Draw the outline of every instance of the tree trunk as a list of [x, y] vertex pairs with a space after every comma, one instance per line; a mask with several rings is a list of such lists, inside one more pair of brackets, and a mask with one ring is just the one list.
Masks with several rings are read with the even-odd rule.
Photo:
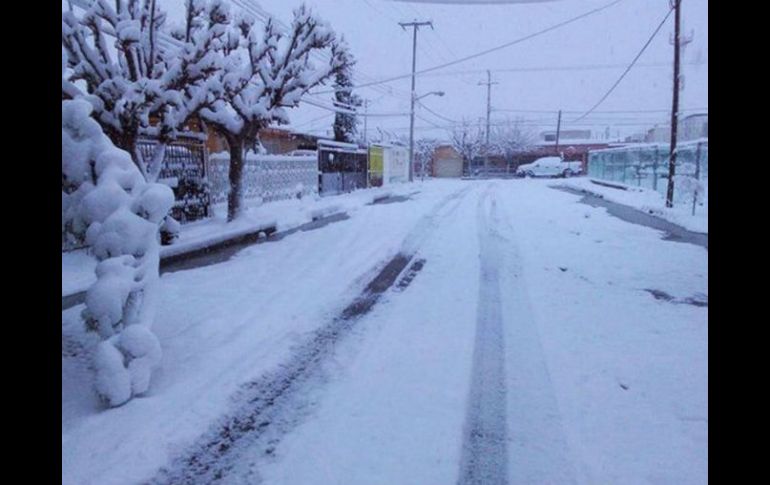
[[228, 196], [228, 210], [227, 221], [229, 222], [237, 218], [242, 213], [242, 202], [243, 196], [242, 191], [243, 187], [242, 185], [244, 158], [244, 144], [242, 139], [238, 137], [227, 137], [230, 155], [229, 176], [230, 190]]

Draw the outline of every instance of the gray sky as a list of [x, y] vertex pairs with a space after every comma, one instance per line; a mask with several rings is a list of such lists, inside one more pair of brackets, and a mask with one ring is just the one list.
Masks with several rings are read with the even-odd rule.
[[[586, 121], [576, 124], [569, 123], [596, 103], [619, 77], [667, 13], [669, 0], [624, 0], [606, 10], [524, 42], [417, 78], [417, 94], [440, 90], [447, 94], [443, 97], [429, 96], [422, 101], [439, 115], [452, 120], [484, 118], [486, 111], [486, 87], [476, 84], [486, 79], [485, 69], [492, 69], [492, 80], [500, 83], [492, 87], [493, 122], [521, 116], [534, 130], [555, 129], [557, 109], [565, 110], [562, 128], [590, 128], [604, 132], [605, 126], [612, 126], [612, 136], [630, 134], [667, 121], [668, 113], [600, 113], [604, 111], [670, 110], [671, 100], [673, 48], [668, 41], [673, 31], [673, 14], [636, 64], [611, 95]], [[344, 35], [357, 59], [356, 82], [360, 84], [411, 72], [412, 34], [398, 26], [398, 21], [432, 20], [435, 30], [421, 28], [418, 34], [417, 70], [431, 67], [517, 39], [607, 4], [612, 0], [558, 0], [551, 2], [500, 4], [462, 4], [383, 0], [309, 0], [305, 1], [339, 33]], [[682, 0], [684, 33], [694, 32], [693, 40], [684, 51], [684, 89], [680, 98], [684, 110], [708, 108], [708, 0]], [[356, 91], [371, 101], [369, 111], [378, 113], [409, 112], [409, 78]], [[333, 115], [312, 122], [326, 113], [322, 109], [306, 106], [292, 111], [292, 127], [321, 134], [332, 127]], [[431, 123], [442, 127], [453, 124], [421, 108], [415, 123], [418, 136], [445, 137], [445, 130], [431, 127]], [[286, 23], [301, 0], [238, 0], [257, 4]], [[408, 134], [409, 116], [369, 118], [369, 134], [375, 134], [377, 127]], [[181, 11], [183, 0], [164, 0], [163, 4], [173, 18]], [[317, 96], [331, 100], [331, 93]]]

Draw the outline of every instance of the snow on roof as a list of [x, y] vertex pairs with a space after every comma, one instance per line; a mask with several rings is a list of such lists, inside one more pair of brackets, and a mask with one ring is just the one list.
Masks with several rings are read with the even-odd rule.
[[372, 142], [368, 144], [370, 145], [368, 146], [376, 146], [386, 148], [394, 148], [407, 149], [407, 147], [397, 144], [385, 142]]
[[355, 149], [359, 148], [357, 144], [351, 143], [334, 141], [334, 140], [319, 139], [318, 142], [319, 145], [338, 147], [340, 148]]
[[[661, 147], [666, 150], [668, 150], [670, 146], [670, 142], [649, 142], [645, 143], [622, 143], [621, 146], [612, 146], [605, 149], [595, 150], [595, 152], [600, 152], [617, 151], [638, 148], [646, 148]], [[708, 144], [708, 138], [697, 138], [699, 139], [678, 142], [676, 147], [685, 147], [695, 145], [702, 143]]]

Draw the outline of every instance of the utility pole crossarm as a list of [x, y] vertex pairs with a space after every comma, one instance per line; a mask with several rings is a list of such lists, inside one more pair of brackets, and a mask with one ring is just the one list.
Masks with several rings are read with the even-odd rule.
[[406, 30], [406, 27], [412, 26], [418, 28], [422, 26], [429, 26], [433, 29], [432, 21], [424, 21], [422, 22], [414, 21], [412, 22], [399, 22], [399, 24], [402, 28], [402, 29]]

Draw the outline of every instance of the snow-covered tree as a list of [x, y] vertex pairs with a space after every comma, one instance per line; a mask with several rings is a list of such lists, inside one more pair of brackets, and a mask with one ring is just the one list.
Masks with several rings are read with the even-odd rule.
[[[335, 92], [334, 97], [334, 105], [339, 108], [350, 110], [354, 110], [362, 105], [363, 101], [361, 97], [353, 93], [352, 66], [356, 63], [352, 55], [346, 47], [341, 49], [341, 56], [345, 67], [338, 70], [335, 76], [334, 85]], [[352, 143], [356, 140], [358, 119], [355, 114], [336, 112], [333, 128], [335, 141]], [[344, 39], [340, 41], [340, 46], [345, 46]]]
[[455, 150], [459, 153], [468, 164], [470, 175], [470, 168], [474, 159], [481, 154], [485, 143], [483, 131], [478, 125], [462, 120], [459, 124], [454, 127], [449, 133], [450, 142]]
[[[226, 39], [227, 7], [221, 0], [186, 0], [186, 25], [175, 33], [176, 41], [163, 37], [166, 15], [156, 6], [156, 0], [127, 0], [114, 2], [95, 0], [80, 17], [71, 12], [62, 12], [62, 45], [67, 54], [69, 73], [62, 81], [62, 95], [68, 99], [83, 98], [92, 105], [94, 118], [116, 146], [130, 153], [133, 161], [147, 181], [156, 182], [160, 172], [166, 145], [210, 99], [210, 95], [221, 90], [217, 75], [222, 59], [220, 51]], [[159, 140], [151, 156], [146, 158], [138, 148], [139, 139], [146, 136]]]
[[439, 140], [428, 138], [420, 138], [415, 141], [415, 152], [416, 170], [421, 171], [424, 166], [426, 176], [431, 173], [431, 163], [436, 147], [440, 145]]
[[161, 363], [161, 346], [150, 329], [154, 316], [154, 304], [157, 298], [160, 252], [159, 227], [174, 202], [173, 192], [167, 185], [148, 183], [127, 152], [116, 148], [92, 116], [93, 106], [82, 99], [62, 101], [62, 183], [63, 225], [69, 224], [85, 232], [85, 237], [98, 261], [96, 269], [97, 280], [87, 291], [83, 316], [88, 328], [98, 333], [102, 339], [94, 352], [95, 388], [100, 397], [108, 406], [117, 406], [148, 390], [152, 373]]
[[[63, 98], [88, 100], [93, 106], [93, 116], [114, 144], [130, 153], [133, 161], [147, 181], [156, 182], [161, 170], [167, 145], [215, 94], [221, 91], [217, 74], [221, 68], [221, 50], [227, 34], [228, 10], [221, 0], [186, 0], [185, 25], [173, 32], [176, 41], [163, 37], [166, 15], [156, 6], [156, 0], [131, 0], [112, 2], [96, 0], [80, 17], [69, 11], [62, 14], [62, 46], [67, 55], [69, 74], [62, 79]], [[167, 214], [162, 227], [165, 242], [172, 242], [179, 233], [179, 223]], [[138, 143], [143, 136], [157, 141], [149, 158], [140, 150]]]
[[[243, 17], [234, 23], [225, 55], [223, 78], [223, 95], [201, 111], [202, 118], [226, 139], [230, 155], [228, 210], [228, 220], [233, 220], [241, 214], [243, 190], [242, 183], [244, 151], [258, 142], [260, 131], [272, 123], [284, 124], [289, 122], [285, 107], [297, 107], [302, 96], [312, 88], [324, 82], [346, 66], [347, 59], [344, 46], [338, 43], [331, 28], [319, 19], [304, 4], [294, 11], [293, 20], [287, 31], [283, 33], [271, 18], [261, 27], [250, 17]], [[329, 64], [317, 65], [311, 60], [311, 53], [330, 51]]]
[[516, 156], [532, 148], [535, 144], [537, 140], [537, 136], [533, 133], [522, 126], [519, 120], [509, 120], [504, 123], [496, 125], [490, 133], [490, 145], [488, 148], [490, 154], [496, 154], [502, 156], [509, 165], [514, 162]]

